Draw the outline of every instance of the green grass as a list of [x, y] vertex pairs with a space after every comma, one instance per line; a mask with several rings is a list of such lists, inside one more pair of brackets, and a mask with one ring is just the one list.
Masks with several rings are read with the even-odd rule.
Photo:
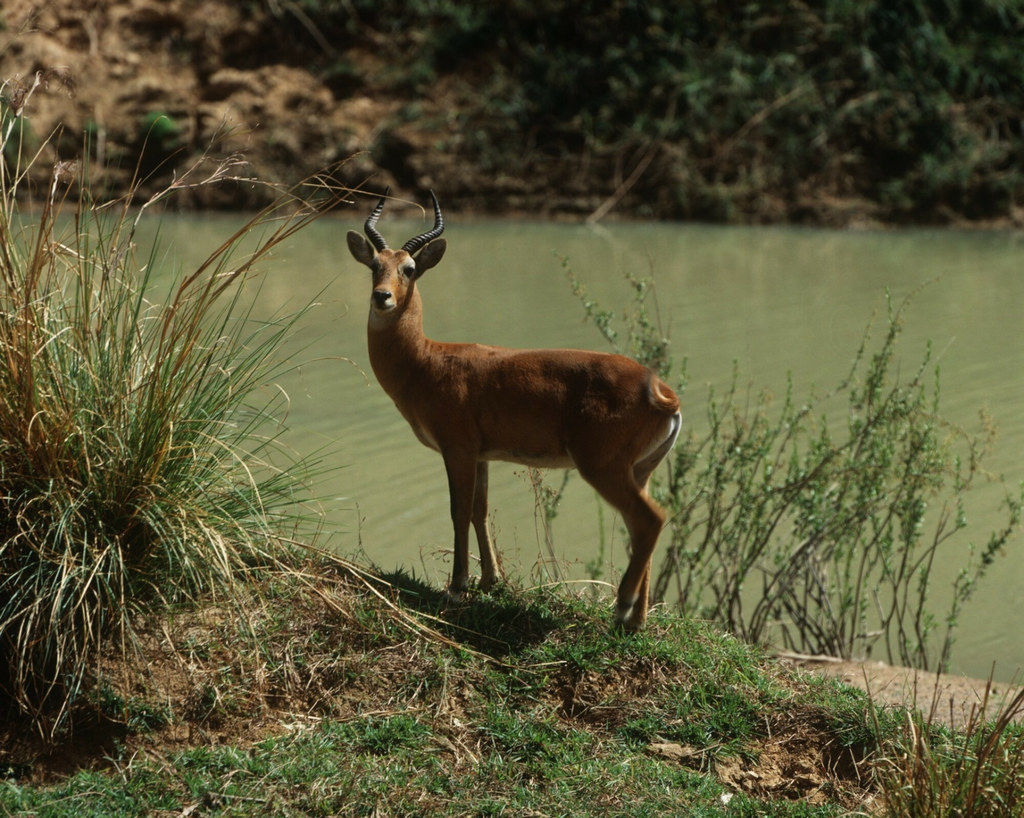
[[[867, 695], [837, 682], [786, 670], [758, 651], [701, 623], [656, 608], [645, 633], [627, 637], [612, 630], [607, 600], [581, 600], [550, 589], [524, 591], [510, 585], [456, 607], [406, 577], [382, 578], [336, 559], [297, 565], [254, 586], [242, 621], [217, 606], [188, 604], [149, 620], [140, 637], [150, 648], [143, 664], [108, 687], [101, 732], [112, 741], [71, 743], [56, 766], [26, 745], [4, 742], [0, 764], [10, 771], [0, 787], [0, 814], [68, 816], [199, 812], [204, 815], [591, 815], [840, 816], [865, 808], [868, 800], [891, 805], [896, 816], [944, 814], [896, 807], [909, 802], [907, 780], [921, 803], [932, 789], [970, 815], [993, 814], [966, 808], [997, 789], [1005, 804], [1020, 796], [1020, 730], [1000, 718], [982, 717], [965, 735], [900, 710], [874, 710]], [[979, 785], [970, 793], [971, 772], [977, 768]]]
[[[550, 590], [521, 591], [511, 586], [453, 608], [409, 579], [402, 585], [329, 563], [295, 568], [256, 590], [244, 625], [216, 610], [182, 607], [165, 626], [154, 617], [143, 639], [154, 646], [149, 669], [120, 681], [132, 694], [111, 686], [106, 714], [117, 739], [108, 754], [81, 752], [83, 770], [62, 781], [34, 787], [13, 779], [0, 787], [0, 812], [69, 816], [199, 810], [205, 815], [249, 815], [266, 810], [279, 815], [510, 815], [638, 815], [686, 812], [697, 815], [839, 815], [863, 793], [852, 779], [830, 779], [834, 798], [812, 807], [763, 793], [741, 791], [719, 781], [714, 772], [723, 761], [755, 770], [766, 739], [826, 742], [846, 722], [875, 735], [863, 694], [783, 676], [761, 653], [699, 624], [656, 611], [649, 631], [633, 637], [612, 631], [605, 601], [581, 601]], [[693, 753], [685, 762], [658, 754], [660, 745], [686, 745]], [[35, 776], [46, 776], [46, 762], [28, 763]], [[721, 796], [734, 795], [724, 813]], [[173, 679], [175, 669], [189, 680]]]

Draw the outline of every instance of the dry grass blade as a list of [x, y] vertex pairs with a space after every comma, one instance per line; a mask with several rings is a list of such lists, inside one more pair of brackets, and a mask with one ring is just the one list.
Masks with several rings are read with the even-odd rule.
[[[936, 720], [937, 693], [926, 717], [915, 709], [908, 709], [902, 731], [878, 766], [887, 813], [898, 818], [938, 818], [954, 814], [967, 817], [1017, 815], [1024, 800], [1024, 689], [1019, 689], [1009, 698], [996, 702], [991, 678], [980, 703], [972, 707], [963, 730], [952, 731]], [[993, 719], [988, 716], [993, 705], [999, 707]]]

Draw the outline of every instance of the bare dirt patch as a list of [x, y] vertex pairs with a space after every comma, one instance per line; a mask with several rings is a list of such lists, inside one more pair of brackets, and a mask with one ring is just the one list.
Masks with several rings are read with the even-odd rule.
[[1011, 685], [953, 674], [944, 674], [889, 665], [876, 661], [846, 661], [825, 657], [804, 657], [782, 656], [781, 664], [799, 667], [836, 679], [867, 692], [877, 705], [916, 708], [925, 716], [952, 727], [959, 729], [972, 722], [972, 717], [983, 714], [991, 719], [1020, 689], [1020, 685]]

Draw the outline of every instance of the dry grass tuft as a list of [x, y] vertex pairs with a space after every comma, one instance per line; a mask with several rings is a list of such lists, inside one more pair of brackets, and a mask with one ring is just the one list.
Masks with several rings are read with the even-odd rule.
[[137, 620], [153, 609], [188, 597], [245, 593], [246, 578], [258, 566], [272, 566], [287, 549], [279, 538], [303, 524], [311, 466], [280, 443], [287, 401], [272, 382], [292, 365], [277, 355], [301, 313], [254, 321], [242, 287], [277, 248], [339, 201], [327, 180], [318, 178], [281, 192], [277, 201], [223, 240], [197, 268], [179, 276], [167, 293], [153, 293], [161, 258], [156, 248], [141, 256], [135, 241], [137, 224], [182, 189], [237, 181], [239, 158], [198, 162], [152, 198], [136, 203], [137, 186], [116, 202], [94, 200], [85, 167], [57, 162], [45, 190], [34, 190], [29, 172], [46, 151], [23, 157], [17, 136], [34, 87], [9, 85], [0, 105], [0, 355], [0, 691], [44, 739], [56, 740], [72, 727], [72, 714], [82, 697], [94, 697], [103, 674], [100, 657], [136, 650]]

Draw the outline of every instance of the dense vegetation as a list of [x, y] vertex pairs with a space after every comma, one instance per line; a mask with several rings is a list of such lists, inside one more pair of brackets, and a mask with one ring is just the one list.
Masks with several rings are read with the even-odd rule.
[[[341, 93], [364, 84], [370, 92], [408, 99], [402, 115], [446, 161], [435, 168], [450, 196], [500, 210], [540, 179], [551, 209], [590, 208], [599, 213], [613, 203], [632, 214], [725, 221], [848, 221], [862, 217], [898, 222], [1005, 219], [1012, 216], [1024, 190], [1024, 6], [1017, 0], [852, 0], [747, 2], [644, 0], [555, 0], [491, 3], [306, 0], [297, 4], [270, 4], [307, 59], [320, 53], [320, 70]], [[409, 146], [384, 127], [374, 153], [378, 163], [400, 176]], [[344, 47], [361, 41], [379, 50], [384, 66], [371, 77], [364, 77]]]

